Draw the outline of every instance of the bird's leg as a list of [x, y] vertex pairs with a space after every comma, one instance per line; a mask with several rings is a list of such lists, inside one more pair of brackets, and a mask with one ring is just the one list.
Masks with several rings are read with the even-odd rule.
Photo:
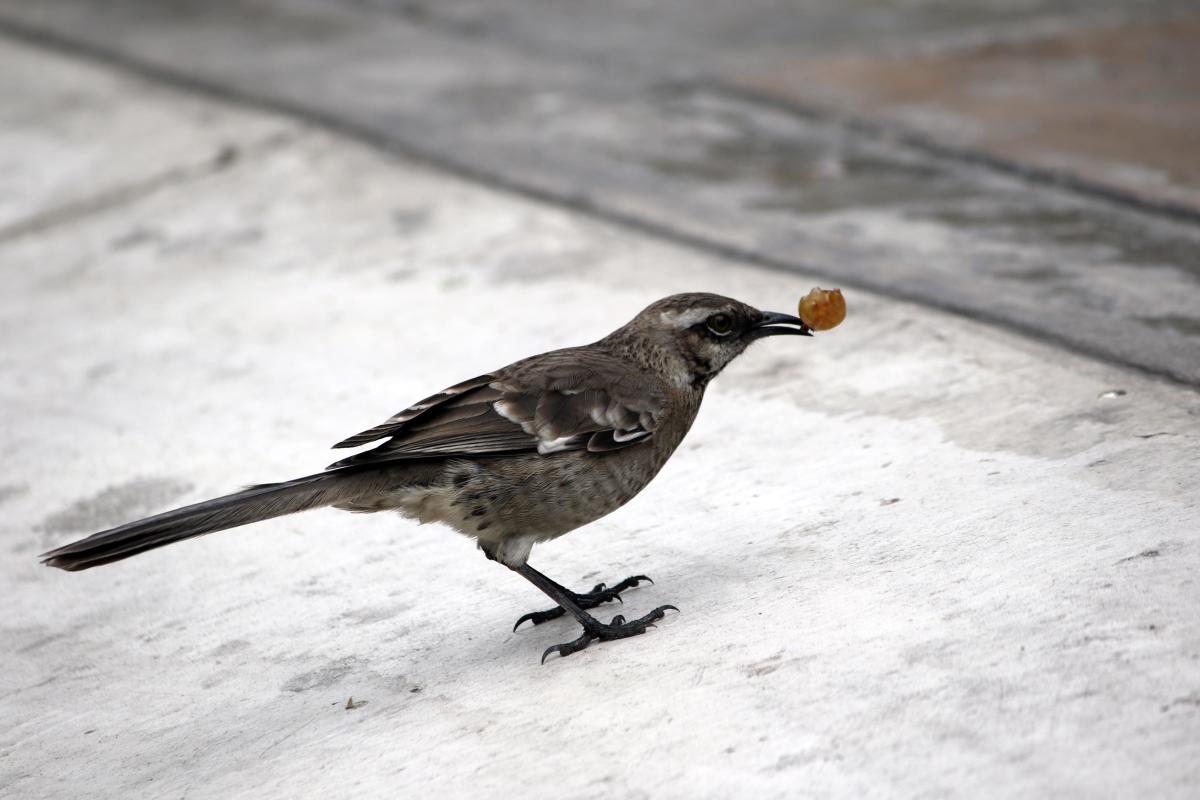
[[[653, 583], [652, 579], [644, 575], [630, 576], [611, 587], [599, 582], [590, 592], [577, 593], [560, 585], [547, 577], [546, 579], [564, 593], [571, 597], [579, 608], [586, 610], [594, 608], [602, 604], [615, 600], [623, 603], [621, 593], [644, 582]], [[562, 605], [551, 609], [528, 613], [519, 618], [514, 627], [514, 631], [527, 621], [536, 626], [563, 616], [566, 612]]]
[[584, 649], [594, 640], [608, 641], [642, 634], [657, 621], [663, 619], [667, 610], [679, 610], [671, 605], [660, 606], [638, 620], [626, 621], [622, 615], [615, 616], [608, 624], [601, 622], [586, 612], [575, 600], [571, 592], [527, 564], [518, 567], [511, 568], [539, 588], [582, 625], [584, 633], [574, 641], [548, 647], [541, 658], [543, 663], [550, 653], [555, 652], [564, 657]]

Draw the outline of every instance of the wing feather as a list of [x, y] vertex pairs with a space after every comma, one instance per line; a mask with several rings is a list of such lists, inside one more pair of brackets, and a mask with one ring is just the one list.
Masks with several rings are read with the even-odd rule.
[[544, 455], [571, 450], [608, 451], [637, 445], [651, 438], [666, 404], [666, 387], [622, 359], [589, 349], [578, 348], [544, 354], [456, 385], [409, 407], [380, 425], [342, 441], [336, 447], [351, 447], [385, 438], [389, 439], [375, 448], [339, 461], [331, 467], [433, 456], [467, 456], [539, 453]]
[[490, 373], [459, 383], [420, 401], [399, 412], [379, 425], [343, 440], [334, 445], [334, 449], [351, 448], [394, 435], [407, 424], [434, 408], [468, 391], [484, 386], [494, 378]]

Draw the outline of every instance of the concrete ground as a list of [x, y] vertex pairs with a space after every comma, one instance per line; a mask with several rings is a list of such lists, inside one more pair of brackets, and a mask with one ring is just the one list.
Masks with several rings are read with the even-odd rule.
[[0, 0], [0, 32], [230, 101], [279, 109], [443, 170], [709, 252], [908, 299], [998, 323], [1070, 349], [1200, 387], [1200, 204], [1200, 175], [1195, 174], [1194, 113], [1200, 59], [1186, 34], [1200, 23], [1192, 0], [867, 0], [747, 0], [734, 4], [686, 0], [575, 2], [444, 0], [230, 0], [164, 3], [158, 0]]
[[[0, 795], [7, 797], [390, 797], [422, 792], [454, 796], [1192, 796], [1200, 776], [1200, 502], [1200, 398], [1190, 386], [1147, 375], [1148, 338], [1126, 359], [1092, 359], [1041, 338], [860, 288], [848, 291], [851, 316], [841, 328], [810, 340], [763, 342], [718, 379], [687, 442], [648, 491], [613, 516], [534, 552], [535, 565], [579, 588], [645, 571], [657, 582], [626, 594], [625, 614], [670, 602], [682, 609], [647, 635], [538, 665], [543, 648], [575, 635], [566, 620], [511, 633], [514, 619], [546, 601], [449, 531], [392, 518], [322, 511], [216, 535], [76, 576], [38, 567], [37, 552], [108, 525], [248, 484], [311, 472], [332, 459], [325, 447], [441, 387], [535, 351], [596, 339], [660, 295], [706, 289], [786, 312], [818, 278], [798, 270], [769, 269], [452, 176], [283, 117], [235, 107], [12, 41], [0, 43], [0, 384], [4, 412], [0, 584]], [[888, 245], [916, 260], [933, 246], [928, 226], [890, 224]], [[1166, 266], [1142, 273], [1166, 295], [1186, 282]], [[1187, 367], [1186, 339], [1167, 343]]]

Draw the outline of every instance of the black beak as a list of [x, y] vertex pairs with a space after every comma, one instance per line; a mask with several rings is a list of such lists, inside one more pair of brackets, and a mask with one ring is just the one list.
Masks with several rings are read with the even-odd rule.
[[812, 336], [811, 330], [800, 318], [791, 315], [773, 312], [763, 312], [762, 318], [756, 326], [749, 331], [749, 335], [754, 339], [775, 335], [791, 335]]

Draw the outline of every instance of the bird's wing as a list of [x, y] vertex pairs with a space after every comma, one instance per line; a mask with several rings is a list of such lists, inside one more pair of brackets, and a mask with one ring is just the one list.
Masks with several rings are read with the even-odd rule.
[[440, 407], [464, 394], [484, 387], [496, 377], [492, 374], [486, 374], [481, 376], [459, 383], [420, 401], [397, 413], [381, 424], [343, 440], [334, 445], [334, 449], [355, 447], [395, 435], [409, 423], [435, 408]]
[[478, 456], [537, 452], [544, 455], [569, 450], [607, 451], [632, 446], [651, 439], [667, 401], [666, 388], [640, 370], [611, 355], [586, 349], [575, 348], [532, 357], [493, 373], [460, 383], [403, 410], [381, 425], [342, 441], [335, 447], [352, 447], [389, 437], [381, 446], [335, 463], [334, 467], [428, 456]]

